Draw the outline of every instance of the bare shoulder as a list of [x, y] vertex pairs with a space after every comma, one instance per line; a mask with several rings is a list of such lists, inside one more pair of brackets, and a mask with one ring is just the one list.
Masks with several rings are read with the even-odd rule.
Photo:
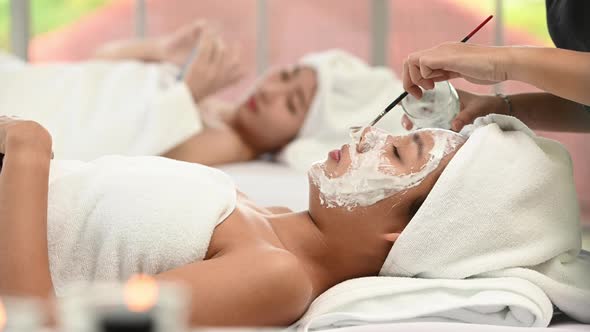
[[281, 325], [293, 323], [302, 315], [313, 300], [313, 291], [310, 277], [297, 257], [288, 251], [279, 249], [270, 249], [262, 251], [256, 250], [256, 253], [249, 253], [249, 250], [243, 250], [232, 254], [241, 261], [249, 262], [251, 273], [244, 279], [249, 281], [251, 289], [256, 290], [258, 306], [266, 308], [265, 312], [271, 313], [277, 319], [276, 323]]
[[272, 213], [277, 214], [291, 213], [294, 211], [289, 208], [282, 206], [271, 206], [265, 208]]
[[286, 207], [279, 206], [261, 207], [255, 202], [251, 200], [249, 196], [239, 190], [236, 190], [237, 196], [241, 204], [243, 204], [249, 208], [254, 210], [264, 215], [282, 214], [287, 213], [292, 213], [293, 211]]
[[297, 257], [288, 251], [274, 248], [272, 249], [244, 249], [226, 254], [229, 256], [234, 256], [235, 260], [249, 266], [255, 280], [261, 284], [278, 291], [295, 292], [299, 294], [311, 294], [311, 283], [306, 271]]

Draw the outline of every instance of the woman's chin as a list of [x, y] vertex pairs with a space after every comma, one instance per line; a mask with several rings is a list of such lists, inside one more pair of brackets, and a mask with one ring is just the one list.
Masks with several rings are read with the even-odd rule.
[[313, 164], [308, 173], [312, 180], [316, 179], [316, 181], [321, 177], [331, 179], [337, 176], [338, 170], [337, 172], [339, 162], [331, 158], [327, 158], [327, 159], [323, 161], [319, 161]]

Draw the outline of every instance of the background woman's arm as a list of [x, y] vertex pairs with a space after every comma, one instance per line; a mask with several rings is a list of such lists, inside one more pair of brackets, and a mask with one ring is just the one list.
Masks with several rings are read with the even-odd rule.
[[206, 25], [204, 21], [197, 20], [181, 27], [172, 33], [159, 37], [143, 39], [136, 39], [117, 41], [108, 43], [99, 48], [94, 54], [94, 58], [113, 61], [122, 60], [135, 60], [149, 62], [168, 62], [181, 66], [187, 59], [192, 50], [197, 44], [202, 30]]
[[156, 39], [140, 39], [134, 40], [117, 41], [109, 43], [97, 49], [93, 57], [95, 59], [115, 61], [126, 60], [134, 60], [148, 62], [158, 62], [163, 61], [163, 54], [158, 42]]
[[226, 128], [206, 128], [199, 133], [194, 135], [170, 150], [162, 154], [163, 157], [210, 166], [214, 166], [229, 163], [248, 161], [256, 158], [256, 153], [244, 143], [240, 137], [233, 130]]

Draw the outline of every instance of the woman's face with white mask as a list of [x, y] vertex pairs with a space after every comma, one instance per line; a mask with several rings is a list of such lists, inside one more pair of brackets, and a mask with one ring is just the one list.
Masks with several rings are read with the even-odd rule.
[[321, 205], [328, 207], [345, 207], [349, 209], [370, 206], [386, 198], [405, 191], [418, 185], [431, 173], [437, 168], [444, 157], [457, 149], [466, 140], [461, 135], [447, 130], [433, 129], [415, 131], [403, 136], [394, 136], [380, 129], [369, 127], [363, 130], [360, 137], [353, 139], [353, 143], [344, 145], [341, 149], [331, 151], [325, 161], [314, 164], [309, 172], [312, 185], [317, 187]]

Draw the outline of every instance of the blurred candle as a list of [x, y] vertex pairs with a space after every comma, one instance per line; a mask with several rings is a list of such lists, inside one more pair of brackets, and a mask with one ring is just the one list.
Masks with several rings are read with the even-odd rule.
[[144, 275], [134, 275], [126, 283], [99, 283], [72, 285], [60, 300], [59, 307], [60, 311], [59, 316], [63, 331], [90, 332], [145, 332], [182, 331], [186, 330], [188, 302], [187, 293], [180, 285], [165, 283], [159, 283], [152, 277]]
[[103, 332], [153, 332], [155, 326], [153, 309], [158, 300], [158, 286], [156, 282], [152, 277], [145, 275], [135, 275], [129, 279], [123, 288], [123, 294], [124, 306], [117, 306], [104, 314], [102, 320], [99, 324]]
[[6, 324], [7, 318], [7, 316], [5, 308], [1, 300], [0, 303], [0, 331], [3, 331]]
[[18, 297], [2, 297], [0, 300], [0, 331], [36, 332], [40, 330], [42, 325], [43, 318], [40, 301], [34, 298]]
[[134, 312], [144, 312], [149, 310], [154, 307], [158, 300], [158, 286], [153, 277], [145, 275], [135, 275], [129, 279], [124, 288], [124, 299], [128, 309]]

